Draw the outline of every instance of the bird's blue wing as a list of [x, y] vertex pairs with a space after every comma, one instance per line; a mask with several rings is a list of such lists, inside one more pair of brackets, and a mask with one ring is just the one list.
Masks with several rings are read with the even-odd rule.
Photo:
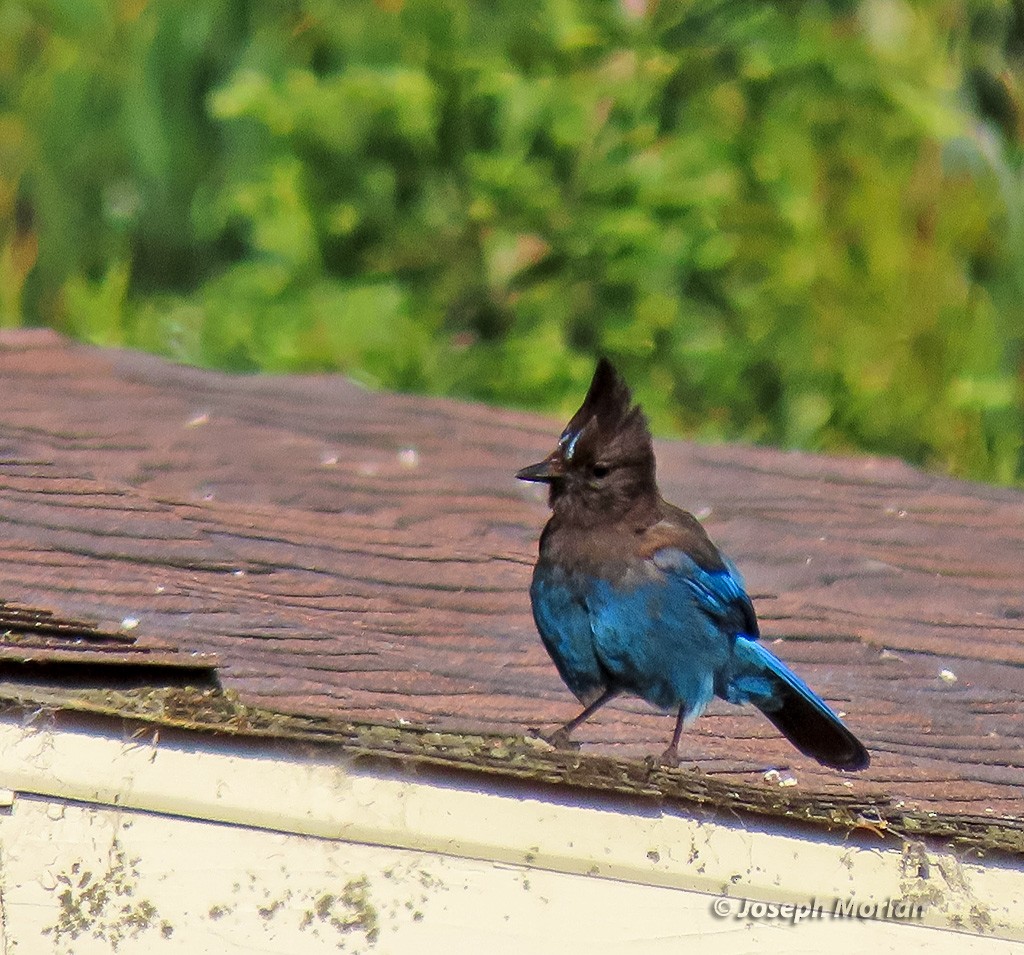
[[683, 551], [677, 548], [667, 547], [655, 552], [651, 558], [655, 566], [672, 580], [684, 584], [693, 595], [700, 609], [714, 620], [722, 627], [724, 635], [734, 637], [741, 634], [756, 639], [759, 633], [755, 612], [746, 591], [742, 576], [733, 563], [723, 558], [722, 567], [710, 569], [701, 566]]
[[701, 713], [730, 671], [735, 637], [740, 634], [757, 635], [756, 619], [737, 570], [726, 564], [718, 571], [703, 568], [681, 549], [664, 548], [611, 579], [566, 572], [556, 565], [541, 563], [536, 567], [531, 590], [534, 618], [545, 645], [565, 683], [580, 700], [589, 704], [610, 685], [630, 690], [655, 705], [670, 710], [684, 705], [692, 718]]
[[649, 558], [637, 558], [606, 579], [597, 578], [590, 582], [587, 602], [597, 656], [612, 682], [667, 710], [682, 707], [693, 718], [707, 706], [729, 665], [736, 635], [749, 629], [753, 613], [739, 577], [724, 567], [720, 574], [699, 567], [694, 560], [679, 548], [662, 548]]

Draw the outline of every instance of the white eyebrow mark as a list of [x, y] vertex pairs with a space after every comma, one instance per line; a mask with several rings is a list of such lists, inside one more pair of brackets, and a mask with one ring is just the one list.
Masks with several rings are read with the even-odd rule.
[[559, 446], [562, 450], [564, 456], [567, 461], [571, 462], [573, 458], [577, 442], [580, 436], [580, 432], [576, 431], [571, 434], [564, 434], [559, 442]]

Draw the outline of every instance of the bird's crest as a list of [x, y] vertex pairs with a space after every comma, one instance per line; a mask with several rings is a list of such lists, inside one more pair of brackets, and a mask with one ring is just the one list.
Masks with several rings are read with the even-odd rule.
[[599, 362], [583, 403], [566, 426], [559, 441], [559, 450], [567, 466], [572, 466], [582, 461], [594, 463], [601, 459], [616, 463], [639, 463], [650, 459], [653, 464], [653, 448], [646, 418], [641, 408], [634, 404], [630, 390], [612, 364], [603, 357]]

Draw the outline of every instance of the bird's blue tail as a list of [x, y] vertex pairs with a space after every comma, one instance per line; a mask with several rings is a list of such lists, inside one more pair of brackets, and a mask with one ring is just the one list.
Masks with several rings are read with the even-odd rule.
[[729, 702], [754, 704], [798, 750], [826, 766], [847, 770], [861, 770], [868, 766], [870, 759], [866, 749], [822, 699], [768, 650], [755, 640], [740, 636], [736, 638], [735, 650], [738, 666], [722, 694]]

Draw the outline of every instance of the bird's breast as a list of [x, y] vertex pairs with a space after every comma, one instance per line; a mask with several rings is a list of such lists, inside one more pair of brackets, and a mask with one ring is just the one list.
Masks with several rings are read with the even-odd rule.
[[599, 529], [578, 530], [557, 527], [545, 531], [542, 538], [538, 566], [563, 575], [574, 584], [585, 587], [588, 581], [599, 579], [614, 587], [630, 589], [661, 578], [661, 572], [652, 562], [635, 553], [634, 535]]

